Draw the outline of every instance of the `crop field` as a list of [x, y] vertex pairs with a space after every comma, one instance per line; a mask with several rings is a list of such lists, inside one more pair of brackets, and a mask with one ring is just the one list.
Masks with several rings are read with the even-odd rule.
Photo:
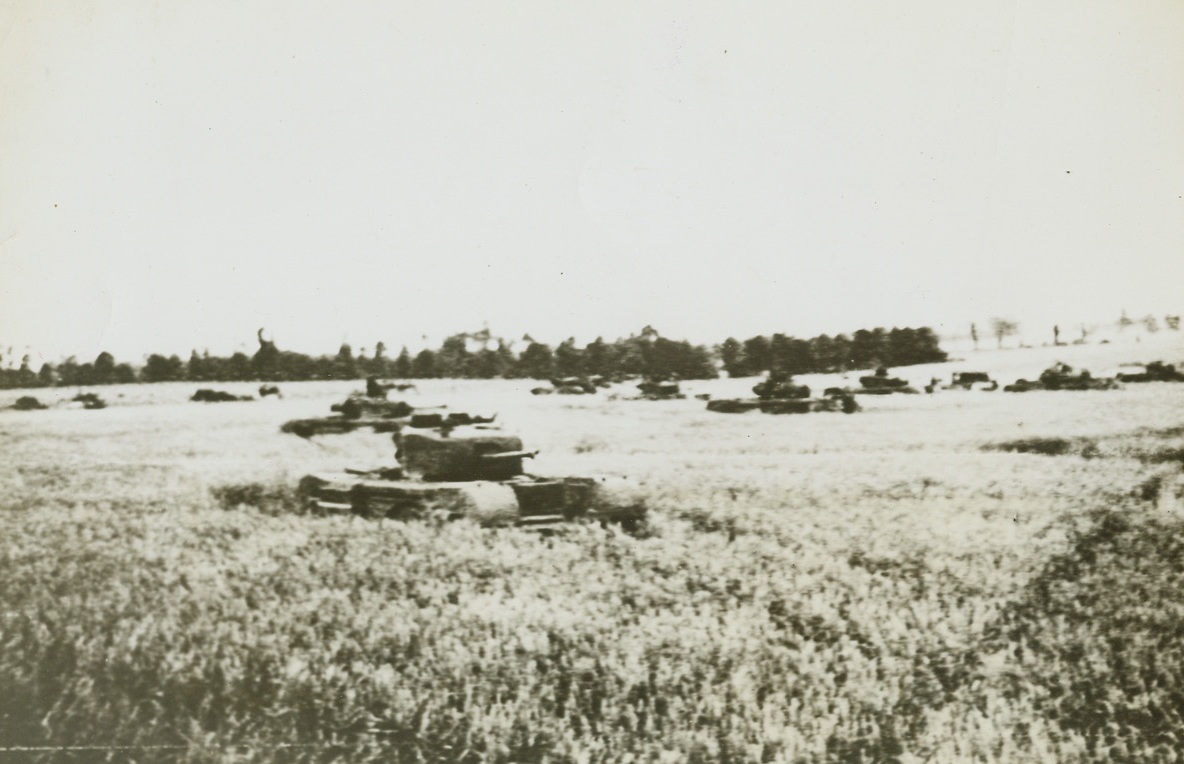
[[[283, 383], [284, 400], [190, 404], [193, 383], [98, 388], [111, 405], [103, 410], [0, 411], [0, 759], [57, 761], [732, 762], [1177, 761], [1184, 750], [1184, 505], [1184, 384], [1152, 383], [1094, 392], [939, 392], [933, 395], [861, 397], [862, 413], [783, 416], [714, 414], [696, 399], [655, 402], [529, 395], [530, 381], [422, 381], [412, 400], [497, 415], [540, 455], [527, 468], [540, 475], [627, 476], [649, 500], [649, 518], [638, 531], [574, 523], [551, 535], [457, 523], [405, 523], [303, 513], [293, 490], [304, 473], [392, 463], [391, 436], [358, 433], [305, 440], [278, 431], [287, 419], [322, 415], [358, 383]], [[964, 361], [894, 370], [919, 385], [959, 370], [988, 370], [1002, 382], [1034, 377], [1057, 358], [1102, 374], [1128, 361], [1184, 360], [1179, 332], [1136, 343], [967, 353]], [[751, 379], [686, 383], [687, 393], [746, 395]], [[821, 376], [800, 378], [817, 389], [841, 380]], [[35, 391], [50, 404], [76, 391]], [[221, 385], [233, 393], [254, 393], [252, 385]]]

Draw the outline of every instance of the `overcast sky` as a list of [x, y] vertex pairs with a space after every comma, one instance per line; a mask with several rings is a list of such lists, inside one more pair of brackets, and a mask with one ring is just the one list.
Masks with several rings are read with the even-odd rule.
[[359, 347], [416, 345], [487, 324], [496, 334], [547, 340], [615, 338], [652, 324], [667, 336], [707, 342], [779, 331], [802, 336], [880, 325], [929, 325], [950, 334], [999, 314], [1037, 326], [1179, 311], [1184, 301], [1184, 4], [1177, 0], [766, 2], [514, 2], [11, 0], [0, 7], [0, 341], [51, 361], [70, 353], [87, 360], [103, 349], [132, 362], [151, 352], [252, 350], [255, 329], [265, 326], [281, 348], [331, 354], [343, 340]]

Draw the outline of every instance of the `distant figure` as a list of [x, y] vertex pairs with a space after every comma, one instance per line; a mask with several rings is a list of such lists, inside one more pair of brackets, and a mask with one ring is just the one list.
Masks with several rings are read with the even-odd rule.
[[380, 383], [376, 376], [369, 376], [366, 381], [366, 396], [374, 398], [384, 398], [391, 386]]
[[1060, 330], [1058, 325], [1054, 325], [1053, 329], [1054, 337], [1054, 346], [1058, 346], [1061, 344], [1059, 340]]

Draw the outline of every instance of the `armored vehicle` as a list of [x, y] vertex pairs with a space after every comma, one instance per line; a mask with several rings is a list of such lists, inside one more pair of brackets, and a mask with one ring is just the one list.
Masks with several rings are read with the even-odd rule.
[[625, 481], [605, 478], [573, 477], [546, 478], [526, 474], [523, 463], [538, 452], [524, 450], [521, 439], [489, 423], [454, 425], [439, 415], [416, 415], [400, 423], [394, 434], [397, 464], [375, 470], [309, 475], [302, 479], [299, 491], [314, 511], [352, 513], [371, 518], [415, 519], [468, 517], [488, 526], [516, 526], [545, 529], [576, 520], [596, 520], [619, 523], [630, 529], [641, 523], [647, 510], [644, 502]]
[[951, 384], [942, 386], [943, 390], [974, 390], [995, 391], [1000, 385], [985, 372], [954, 372], [951, 377]]
[[636, 386], [641, 393], [639, 400], [665, 400], [684, 399], [685, 395], [681, 391], [680, 383], [675, 379], [665, 379], [652, 378], [643, 381]]
[[1037, 381], [1022, 379], [1004, 387], [1004, 392], [1026, 392], [1035, 390], [1070, 391], [1119, 389], [1120, 385], [1116, 380], [1109, 378], [1094, 378], [1087, 369], [1076, 370], [1066, 364], [1058, 362], [1041, 373]]
[[811, 398], [809, 386], [794, 384], [791, 376], [782, 372], [771, 372], [767, 378], [752, 388], [758, 398], [712, 400], [707, 403], [706, 410], [721, 413], [741, 413], [755, 409], [769, 414], [785, 414], [841, 411], [852, 413], [860, 408], [851, 395], [843, 391], [820, 398]]
[[861, 388], [855, 391], [860, 394], [882, 395], [898, 393], [918, 394], [918, 390], [910, 386], [906, 380], [888, 376], [888, 368], [881, 366], [876, 371], [874, 375], [859, 377]]
[[1119, 382], [1140, 383], [1157, 381], [1162, 382], [1184, 382], [1184, 373], [1179, 372], [1174, 365], [1159, 361], [1154, 361], [1140, 367], [1125, 370], [1116, 375]]

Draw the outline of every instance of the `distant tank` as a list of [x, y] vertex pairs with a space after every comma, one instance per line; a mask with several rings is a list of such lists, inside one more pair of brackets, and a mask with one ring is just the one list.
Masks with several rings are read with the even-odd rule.
[[839, 391], [821, 398], [812, 398], [809, 386], [794, 384], [791, 376], [782, 372], [771, 372], [767, 378], [752, 388], [758, 398], [712, 400], [707, 403], [706, 410], [718, 413], [741, 413], [754, 410], [772, 414], [786, 414], [840, 411], [851, 413], [859, 410], [859, 405], [847, 391]]
[[994, 380], [986, 372], [956, 372], [952, 374], [950, 385], [940, 386], [944, 390], [957, 390], [968, 391], [972, 390], [991, 391], [998, 389], [998, 382]]
[[639, 383], [637, 387], [641, 394], [637, 399], [646, 400], [671, 400], [682, 399], [686, 397], [681, 391], [680, 382], [676, 379], [650, 378]]
[[550, 379], [550, 386], [542, 386], [531, 389], [531, 393], [535, 395], [548, 395], [552, 394], [571, 395], [595, 394], [598, 389], [609, 387], [611, 383], [607, 378], [597, 375], [591, 376], [578, 376]]
[[[374, 378], [369, 378], [366, 393], [352, 393], [343, 402], [331, 405], [330, 410], [336, 414], [332, 416], [292, 420], [283, 424], [280, 430], [307, 438], [318, 434], [343, 433], [367, 428], [377, 432], [393, 432], [399, 427], [400, 421], [412, 415], [416, 408], [403, 400], [387, 400], [387, 391], [396, 386], [378, 384]], [[471, 423], [467, 420], [459, 423]]]
[[225, 391], [205, 388], [200, 388], [192, 395], [189, 400], [195, 402], [201, 402], [205, 403], [250, 401], [253, 400], [252, 396], [239, 396]]
[[72, 400], [72, 402], [81, 403], [84, 409], [89, 410], [97, 410], [106, 408], [108, 403], [96, 393], [83, 393], [79, 392]]
[[1037, 381], [1022, 379], [1004, 387], [1004, 392], [1025, 392], [1037, 390], [1064, 391], [1105, 390], [1119, 389], [1120, 384], [1112, 378], [1094, 378], [1087, 369], [1076, 370], [1066, 364], [1058, 362], [1041, 373]]
[[919, 394], [918, 390], [910, 386], [906, 380], [888, 376], [888, 368], [881, 366], [876, 371], [874, 375], [859, 377], [861, 388], [854, 392], [861, 394], [883, 395], [896, 393]]
[[630, 529], [641, 523], [647, 510], [644, 501], [622, 480], [581, 477], [546, 478], [526, 474], [522, 462], [538, 453], [524, 450], [520, 438], [491, 424], [450, 425], [446, 417], [438, 415], [412, 415], [395, 430], [396, 465], [375, 470], [309, 475], [301, 480], [299, 492], [314, 511], [329, 513], [352, 513], [367, 517], [405, 520], [467, 517], [489, 526], [518, 526], [543, 529], [578, 520], [596, 520], [619, 523]]
[[1155, 361], [1146, 364], [1136, 370], [1132, 369], [1117, 373], [1117, 380], [1121, 382], [1137, 383], [1152, 382], [1184, 382], [1184, 373], [1179, 372], [1174, 365], [1159, 361]]

